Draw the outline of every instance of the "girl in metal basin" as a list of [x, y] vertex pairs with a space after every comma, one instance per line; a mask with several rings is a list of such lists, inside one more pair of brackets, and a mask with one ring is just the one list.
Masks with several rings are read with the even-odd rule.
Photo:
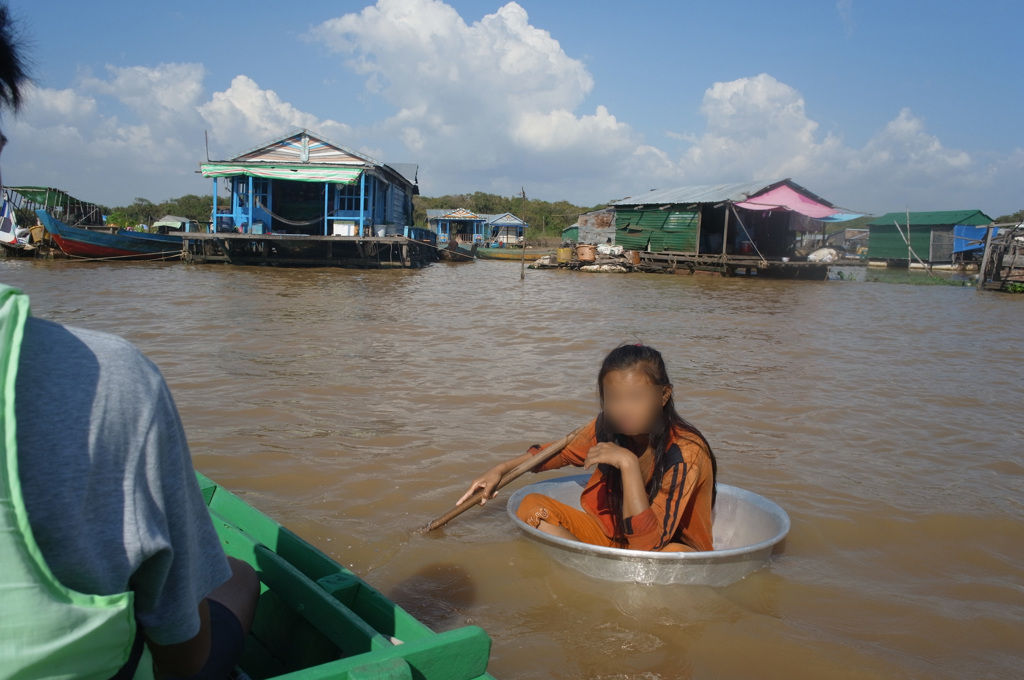
[[[710, 446], [699, 430], [677, 414], [673, 399], [673, 389], [661, 354], [650, 346], [638, 344], [618, 346], [607, 355], [597, 376], [601, 413], [558, 454], [534, 471], [550, 470], [572, 465], [594, 470], [580, 497], [583, 512], [539, 493], [524, 496], [517, 513], [523, 521], [546, 533], [595, 545], [646, 551], [709, 551], [713, 549], [712, 522], [717, 464]], [[504, 474], [544, 448], [536, 444], [520, 457], [497, 465], [473, 481], [458, 505], [480, 490], [484, 492], [482, 503], [495, 495], [494, 489]]]

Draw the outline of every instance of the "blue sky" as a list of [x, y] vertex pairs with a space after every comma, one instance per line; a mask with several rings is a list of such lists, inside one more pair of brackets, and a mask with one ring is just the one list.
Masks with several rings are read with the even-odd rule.
[[24, 24], [35, 81], [22, 114], [1, 121], [10, 143], [3, 155], [3, 179], [10, 184], [46, 184], [107, 205], [125, 204], [137, 196], [158, 200], [211, 189], [195, 172], [204, 155], [204, 129], [216, 160], [303, 126], [385, 161], [419, 163], [421, 189], [426, 196], [479, 190], [510, 195], [524, 188], [531, 197], [590, 205], [659, 187], [788, 177], [839, 205], [864, 212], [980, 208], [993, 217], [1024, 208], [1024, 65], [1018, 32], [1024, 18], [1024, 2], [867, 2], [863, 0], [764, 2], [476, 2], [413, 0], [218, 3], [183, 1], [173, 3], [10, 0], [11, 8]]

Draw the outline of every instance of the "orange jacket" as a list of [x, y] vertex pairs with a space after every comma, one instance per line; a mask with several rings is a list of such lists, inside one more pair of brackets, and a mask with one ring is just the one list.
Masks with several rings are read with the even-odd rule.
[[[635, 516], [623, 518], [623, 533], [617, 536], [616, 526], [608, 500], [608, 486], [601, 469], [596, 467], [581, 496], [581, 505], [586, 512], [597, 520], [608, 537], [625, 539], [631, 550], [657, 550], [673, 541], [683, 543], [699, 551], [713, 550], [712, 523], [712, 493], [714, 481], [710, 456], [701, 438], [680, 428], [673, 428], [672, 437], [667, 451], [668, 461], [660, 489], [648, 509]], [[570, 465], [582, 467], [590, 448], [597, 444], [596, 418], [558, 454], [533, 471], [537, 472], [556, 469]], [[640, 462], [645, 482], [649, 481], [654, 462], [641, 457]], [[534, 446], [530, 450], [535, 454], [544, 447]]]

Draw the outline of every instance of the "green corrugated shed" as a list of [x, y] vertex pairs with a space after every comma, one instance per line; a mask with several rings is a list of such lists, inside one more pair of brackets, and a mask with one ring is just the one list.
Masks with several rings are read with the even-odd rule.
[[649, 245], [651, 252], [668, 251], [694, 252], [697, 248], [697, 229], [700, 215], [696, 212], [680, 211], [644, 210], [646, 211], [616, 211], [616, 244], [621, 245], [628, 250], [647, 250]]
[[[945, 211], [913, 212], [909, 213], [911, 244], [917, 256], [925, 260], [945, 261], [952, 252], [952, 231], [956, 225], [979, 226], [990, 224], [993, 220], [979, 210], [962, 210], [960, 211]], [[907, 245], [900, 233], [900, 228], [906, 235], [908, 214], [904, 212], [894, 212], [882, 216], [868, 223], [869, 233], [868, 258], [904, 260], [908, 258]], [[949, 236], [943, 239], [943, 247], [933, 248], [933, 234], [945, 235], [947, 231]], [[899, 230], [894, 224], [899, 223]]]

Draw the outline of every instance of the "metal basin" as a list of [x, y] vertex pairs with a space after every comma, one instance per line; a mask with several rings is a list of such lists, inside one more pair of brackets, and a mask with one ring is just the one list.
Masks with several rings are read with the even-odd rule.
[[576, 508], [580, 508], [579, 499], [589, 475], [574, 475], [533, 483], [514, 492], [507, 502], [507, 512], [516, 525], [553, 557], [564, 564], [593, 577], [605, 580], [651, 584], [681, 584], [723, 586], [737, 581], [766, 564], [771, 556], [774, 546], [784, 539], [790, 527], [789, 517], [779, 505], [759, 495], [737, 487], [719, 483], [713, 521], [714, 551], [679, 553], [649, 552], [597, 546], [549, 535], [528, 525], [515, 515], [522, 498], [531, 493], [541, 493]]

